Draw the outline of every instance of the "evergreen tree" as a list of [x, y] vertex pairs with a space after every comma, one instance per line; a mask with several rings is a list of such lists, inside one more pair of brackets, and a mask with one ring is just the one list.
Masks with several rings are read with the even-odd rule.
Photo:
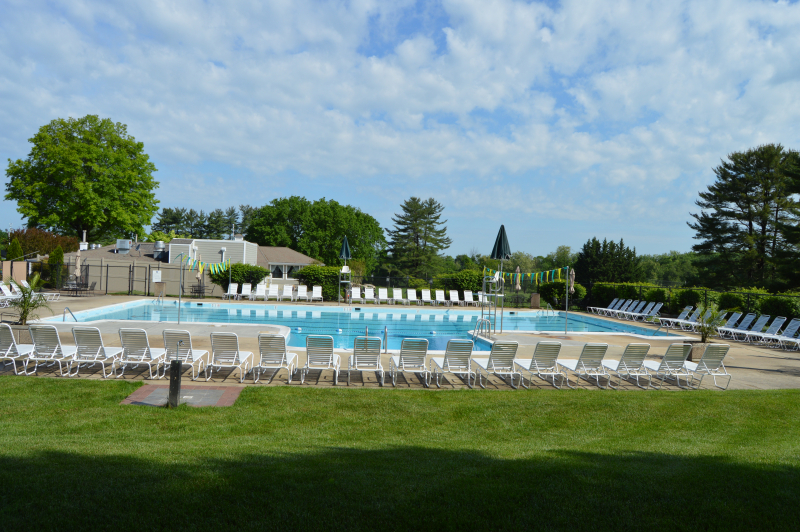
[[636, 250], [626, 247], [622, 238], [618, 244], [605, 239], [602, 243], [596, 238], [591, 238], [582, 248], [578, 254], [574, 266], [577, 281], [583, 284], [599, 282], [636, 282], [642, 280], [642, 271], [640, 267], [640, 261], [636, 254]]
[[178, 209], [168, 208], [163, 208], [159, 214], [156, 222], [152, 224], [151, 229], [152, 232], [159, 232], [168, 233], [172, 230], [179, 234], [182, 230], [182, 216]]
[[22, 257], [24, 255], [22, 247], [18, 239], [14, 238], [11, 243], [7, 251], [7, 260], [23, 260]]
[[207, 223], [205, 231], [207, 238], [214, 239], [222, 239], [224, 234], [228, 234], [229, 230], [226, 226], [226, 219], [224, 211], [221, 209], [215, 209], [208, 214]]
[[791, 183], [785, 171], [797, 158], [797, 152], [786, 150], [780, 145], [770, 144], [745, 151], [731, 153], [726, 161], [714, 169], [716, 180], [705, 192], [701, 192], [696, 204], [702, 211], [691, 216], [696, 220], [687, 224], [697, 232], [694, 238], [701, 241], [692, 247], [700, 257], [699, 263], [705, 283], [715, 287], [726, 287], [762, 285], [777, 281], [777, 272], [780, 252], [786, 245], [783, 227], [796, 224], [797, 201], [789, 194]]
[[237, 232], [241, 232], [241, 228], [239, 225], [239, 215], [236, 207], [230, 206], [225, 212], [225, 217], [226, 229], [225, 233], [232, 238], [234, 236], [231, 232], [232, 228], [235, 227]]
[[418, 277], [422, 277], [430, 271], [429, 266], [440, 251], [451, 246], [452, 240], [446, 236], [446, 220], [442, 221], [441, 216], [444, 207], [432, 198], [423, 201], [416, 197], [411, 197], [401, 205], [402, 212], [391, 219], [394, 223], [394, 229], [387, 232], [391, 240], [390, 249], [392, 256], [393, 269], [396, 273]]

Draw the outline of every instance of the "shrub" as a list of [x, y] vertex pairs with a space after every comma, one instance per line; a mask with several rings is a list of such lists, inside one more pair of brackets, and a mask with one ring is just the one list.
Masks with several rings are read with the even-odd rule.
[[781, 316], [791, 318], [799, 316], [797, 300], [793, 298], [775, 295], [764, 297], [760, 300], [759, 309], [760, 313], [769, 315], [773, 317]]
[[309, 265], [300, 270], [297, 275], [300, 282], [311, 287], [315, 286], [322, 286], [323, 298], [326, 301], [335, 301], [338, 299], [339, 277], [340, 267], [330, 266]]
[[[553, 281], [555, 282], [541, 284], [539, 288], [539, 292], [542, 302], [552, 304], [556, 302], [556, 300], [563, 301], [565, 295], [566, 285], [566, 281]], [[576, 282], [574, 288], [575, 292], [570, 295], [570, 300], [579, 300], [584, 298], [587, 292], [585, 287]]]
[[678, 306], [682, 308], [690, 305], [696, 307], [702, 298], [702, 295], [698, 290], [688, 289], [684, 290], [677, 291], [677, 300]]
[[59, 289], [62, 285], [62, 275], [63, 271], [64, 255], [62, 247], [59, 245], [51, 252], [48, 258], [48, 269], [50, 274], [50, 278], [53, 286]]
[[662, 288], [651, 288], [645, 292], [644, 297], [646, 301], [651, 302], [656, 302], [667, 303], [668, 296], [666, 291]]
[[22, 247], [18, 239], [14, 238], [7, 250], [7, 260], [22, 260], [23, 252]]
[[745, 298], [738, 294], [728, 293], [724, 293], [719, 296], [718, 301], [719, 308], [730, 312], [733, 311], [743, 311], [745, 307]]
[[411, 288], [419, 290], [424, 289], [428, 289], [432, 287], [426, 280], [418, 278], [413, 277], [409, 277], [408, 284], [408, 288]]
[[257, 285], [269, 274], [268, 270], [260, 266], [238, 263], [230, 265], [230, 272], [226, 271], [223, 272], [211, 273], [210, 276], [212, 283], [222, 287], [226, 293], [228, 289], [229, 278], [231, 283], [237, 283], [241, 286], [242, 284], [249, 283], [252, 285]]
[[[458, 290], [463, 293], [464, 290], [470, 290], [476, 292], [482, 290], [482, 272], [474, 270], [464, 270], [451, 274], [441, 274], [434, 277], [433, 289]], [[421, 288], [428, 288], [426, 286]], [[509, 287], [507, 286], [507, 292]]]

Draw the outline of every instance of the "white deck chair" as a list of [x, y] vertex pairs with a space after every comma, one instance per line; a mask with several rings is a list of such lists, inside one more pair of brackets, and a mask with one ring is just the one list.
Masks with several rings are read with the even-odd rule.
[[285, 284], [281, 293], [279, 301], [282, 301], [287, 298], [291, 301], [294, 301], [293, 285]]
[[458, 290], [451, 290], [450, 289], [449, 294], [451, 305], [456, 304], [456, 302], [459, 306], [463, 306], [465, 305], [465, 301], [459, 298], [459, 294]]
[[265, 301], [269, 301], [268, 300], [273, 298], [277, 301], [281, 300], [280, 299], [279, 290], [279, 286], [276, 284], [271, 284], [268, 289], [267, 298], [266, 296]]
[[638, 304], [627, 310], [618, 314], [618, 319], [631, 320], [630, 316], [643, 312], [646, 307], [647, 303], [646, 301], [639, 301]]
[[596, 312], [595, 313], [599, 315], [605, 315], [606, 312], [620, 308], [626, 301], [623, 299], [615, 299], [606, 307], [595, 307]]
[[253, 353], [248, 351], [240, 351], [238, 341], [238, 337], [235, 333], [227, 332], [215, 332], [210, 334], [212, 350], [210, 360], [207, 365], [206, 378], [207, 382], [212, 377], [214, 369], [220, 370], [224, 368], [228, 368], [232, 370], [238, 369], [240, 376], [240, 382], [244, 381], [246, 375], [252, 367]]
[[433, 307], [434, 303], [431, 298], [430, 292], [431, 291], [427, 289], [423, 289], [422, 291], [421, 289], [421, 302], [424, 307], [425, 302], [429, 304]]
[[388, 293], [388, 289], [386, 288], [379, 288], [378, 291], [378, 302], [381, 303], [385, 302], [387, 304], [391, 304], [393, 303], [392, 299], [389, 298]]
[[633, 301], [629, 299], [627, 300], [620, 299], [615, 306], [611, 306], [604, 308], [598, 309], [598, 315], [609, 315], [613, 312], [627, 308]]
[[165, 329], [162, 334], [165, 348], [165, 365], [169, 365], [172, 360], [179, 360], [184, 364], [190, 365], [192, 370], [192, 380], [197, 380], [201, 372], [206, 371], [206, 367], [208, 363], [208, 350], [193, 349], [191, 338], [189, 331], [183, 330]]
[[360, 287], [352, 286], [351, 284], [351, 289], [350, 300], [351, 304], [358, 302], [363, 304], [363, 300], [361, 296], [361, 289]]
[[431, 373], [426, 364], [426, 358], [428, 346], [428, 340], [417, 338], [404, 338], [401, 345], [400, 354], [390, 357], [390, 374], [393, 386], [396, 386], [396, 380], [398, 372], [407, 372], [420, 373], [422, 376], [423, 386], [429, 387], [431, 379]]
[[416, 289], [412, 289], [410, 288], [408, 289], [407, 290], [407, 300], [410, 305], [410, 302], [414, 302], [418, 305], [422, 304], [421, 300], [417, 298], [416, 291]]
[[228, 290], [223, 295], [223, 299], [233, 300], [238, 299], [239, 295], [238, 294], [238, 283], [232, 283], [228, 285]]
[[701, 326], [701, 322], [707, 322], [710, 318], [713, 311], [712, 309], [708, 309], [702, 316], [690, 324], [682, 323], [681, 326], [682, 330], [697, 332]]
[[[581, 377], [588, 381], [590, 377], [594, 378], [598, 387], [603, 388], [601, 381], [601, 377], [605, 377], [610, 381], [611, 377], [602, 362], [608, 348], [608, 344], [590, 343], [584, 345], [579, 359], [575, 360], [571, 359], [557, 359], [557, 364], [567, 370], [572, 372], [576, 378], [576, 386]], [[568, 377], [566, 383], [569, 388], [575, 388], [569, 384]]]
[[311, 302], [318, 300], [321, 302], [323, 301], [322, 288], [321, 286], [314, 286], [312, 288]]
[[247, 298], [248, 300], [252, 299], [252, 285], [249, 283], [243, 283], [242, 286], [241, 294], [239, 294], [238, 299], [243, 299]]
[[[118, 378], [123, 377], [125, 369], [129, 366], [137, 367], [142, 364], [147, 365], [148, 367], [150, 379], [159, 379], [164, 377], [166, 370], [165, 362], [166, 350], [162, 348], [151, 348], [146, 331], [142, 329], [126, 328], [121, 328], [119, 331], [120, 339], [123, 350], [118, 361], [122, 371], [116, 377]], [[162, 367], [161, 375], [159, 375], [159, 367]], [[152, 372], [155, 366], [155, 374]]]
[[742, 315], [742, 313], [738, 312], [734, 312], [729, 316], [724, 325], [719, 325], [721, 326], [716, 327], [716, 334], [719, 335], [720, 329], [727, 329], [731, 328], [735, 326], [736, 322], [738, 322]]
[[736, 341], [741, 341], [746, 339], [748, 334], [755, 332], [760, 332], [764, 327], [769, 320], [771, 316], [769, 315], [761, 315], [755, 322], [749, 330], [738, 330], [734, 331], [732, 335], [732, 339]]
[[478, 306], [478, 302], [474, 297], [473, 292], [469, 290], [464, 290], [464, 304], [467, 305], [471, 305]]
[[663, 327], [671, 328], [672, 322], [678, 320], [684, 320], [689, 314], [692, 310], [693, 306], [690, 305], [685, 307], [681, 313], [675, 318], [671, 318], [659, 317], [659, 325]]
[[636, 321], [646, 322], [648, 320], [652, 318], [651, 324], [655, 319], [658, 319], [660, 310], [663, 306], [663, 303], [659, 302], [646, 313], [642, 313], [633, 316], [633, 320]]
[[629, 304], [617, 310], [609, 312], [607, 315], [621, 319], [625, 312], [633, 312], [637, 307], [638, 309], [641, 302], [642, 306], [645, 303], [638, 300], [636, 300]]
[[12, 292], [9, 287], [4, 284], [0, 281], [0, 292], [1, 290], [4, 297], [4, 299], [11, 301], [10, 300], [18, 299], [21, 297], [20, 296]]
[[430, 361], [431, 372], [435, 378], [437, 387], [441, 388], [440, 381], [440, 375], [447, 373], [455, 374], [466, 380], [468, 387], [473, 388], [471, 378], [473, 382], [476, 376], [471, 368], [472, 352], [474, 344], [471, 340], [452, 339], [448, 341], [444, 357], [432, 357]]
[[[686, 368], [684, 364], [692, 349], [691, 344], [676, 343], [669, 346], [663, 358], [660, 362], [649, 360], [643, 362], [644, 367], [656, 377], [661, 377], [659, 388], [660, 390], [663, 386], [664, 381], [668, 378], [674, 378], [678, 386], [682, 388], [688, 388], [689, 383], [688, 379], [691, 377], [691, 373]], [[688, 383], [685, 387], [680, 385], [680, 377], [684, 377]]]
[[13, 366], [15, 375], [19, 375], [16, 363], [18, 361], [22, 363], [34, 351], [34, 345], [30, 344], [17, 344], [14, 338], [12, 328], [7, 324], [0, 324], [0, 357], [4, 362], [4, 366], [9, 363]]
[[[107, 378], [115, 374], [115, 370], [116, 364], [122, 352], [122, 348], [118, 347], [108, 347], [104, 346], [101, 334], [98, 328], [90, 327], [73, 327], [72, 332], [77, 351], [70, 363], [70, 370], [69, 377], [77, 376], [81, 367], [86, 366], [100, 364], [102, 370], [103, 378]], [[106, 374], [106, 364], [110, 364], [110, 372]], [[76, 366], [73, 374], [71, 371], [73, 363]]]
[[797, 333], [800, 328], [800, 318], [794, 318], [780, 334], [770, 337], [766, 337], [766, 340], [773, 342], [779, 347], [783, 349], [788, 349], [787, 344], [795, 343], [795, 349], [800, 341], [796, 336]]
[[612, 308], [619, 302], [619, 298], [614, 298], [610, 304], [606, 307], [587, 307], [587, 311], [596, 314], [598, 310], [608, 308]]
[[310, 369], [321, 369], [319, 370], [332, 369], [334, 372], [334, 385], [338, 384], [338, 378], [340, 366], [340, 359], [339, 355], [334, 353], [334, 344], [332, 336], [311, 335], [306, 337], [306, 345], [307, 361], [301, 373], [301, 385], [304, 381], [304, 379]]
[[[513, 363], [522, 371], [527, 371], [529, 374], [529, 383], [532, 387], [533, 374], [546, 381], [548, 377], [552, 378], [554, 387], [559, 388], [562, 386], [556, 383], [556, 377], [561, 377], [562, 385], [568, 378], [566, 372], [558, 369], [556, 361], [562, 345], [560, 342], [540, 341], [536, 345], [532, 359], [515, 359]], [[523, 387], [529, 388], [524, 383], [524, 378], [520, 381]]]
[[378, 337], [373, 337], [359, 336], [354, 339], [354, 353], [349, 357], [348, 366], [348, 385], [350, 385], [350, 371], [358, 371], [362, 373], [365, 371], [375, 371], [380, 377], [380, 386], [384, 385], [385, 374], [381, 362], [381, 354], [382, 340]]
[[395, 304], [399, 302], [404, 305], [409, 305], [409, 299], [403, 297], [403, 288], [393, 288], [392, 293], [392, 300]]
[[[651, 384], [652, 378], [643, 364], [651, 346], [646, 343], [632, 343], [627, 345], [619, 361], [605, 359], [601, 362], [607, 369], [616, 374], [619, 380], [617, 387], [613, 386], [611, 379], [608, 384], [613, 388], [619, 389], [623, 378], [627, 379], [631, 378], [635, 379], [636, 386], [646, 390]], [[647, 377], [647, 387], [640, 384], [639, 379]]]
[[[690, 388], [696, 377], [700, 376], [696, 388], [699, 389], [705, 376], [712, 376], [714, 382], [714, 386], [724, 390], [729, 386], [732, 377], [727, 371], [723, 363], [723, 361], [729, 350], [730, 346], [726, 344], [708, 344], [699, 362], [685, 361], [684, 368], [691, 374], [692, 379], [689, 384]], [[717, 377], [727, 377], [727, 381], [724, 387], [717, 384]]]
[[287, 384], [291, 383], [292, 376], [297, 370], [297, 354], [287, 350], [284, 336], [272, 334], [259, 334], [258, 338], [260, 359], [258, 364], [254, 365], [254, 383], [257, 383], [261, 376], [262, 370], [267, 369], [275, 370], [270, 378], [270, 382], [281, 369], [286, 369], [288, 373]]
[[[676, 319], [671, 321], [670, 327], [674, 329], [680, 328], [683, 330], [689, 330], [693, 327], [697, 320], [700, 316], [702, 310], [699, 306], [688, 318], [682, 320]], [[685, 329], [686, 326], [689, 329]]]
[[302, 299], [306, 301], [310, 301], [310, 297], [308, 293], [308, 289], [306, 285], [298, 285], [296, 300], [299, 301]]
[[[24, 373], [28, 375], [36, 373], [39, 366], [43, 364], [58, 364], [60, 376], [65, 376], [64, 370], [66, 366], [67, 371], [66, 375], [69, 375], [69, 367], [78, 349], [73, 346], [65, 346], [61, 344], [58, 332], [54, 326], [50, 325], [29, 325], [29, 331], [35, 347], [25, 360]], [[33, 369], [28, 372], [28, 364], [31, 362], [35, 363]]]
[[521, 372], [516, 369], [514, 361], [518, 348], [518, 342], [510, 341], [504, 342], [496, 341], [492, 344], [492, 348], [488, 359], [478, 358], [473, 358], [472, 362], [478, 367], [476, 372], [479, 386], [485, 388], [482, 382], [482, 373], [486, 373], [487, 382], [490, 374], [493, 374], [501, 378], [504, 375], [508, 376], [510, 386], [515, 389], [518, 387], [514, 385], [514, 375], [518, 375], [521, 383], [523, 377]]
[[740, 331], [747, 331], [748, 328], [756, 318], [756, 313], [748, 313], [737, 326], [723, 327], [719, 327], [717, 330], [719, 337], [724, 339], [725, 338], [732, 339], [735, 332]]
[[773, 336], [778, 333], [785, 322], [787, 318], [779, 316], [775, 318], [770, 326], [764, 332], [758, 331], [754, 331], [748, 332], [745, 336], [745, 341], [749, 343], [758, 341], [760, 343], [764, 343], [764, 338], [767, 336]]
[[257, 301], [259, 298], [266, 301], [266, 286], [262, 284], [258, 284], [254, 293], [251, 294], [251, 300]]
[[448, 301], [445, 297], [445, 293], [444, 290], [436, 290], [435, 293], [435, 298], [436, 296], [435, 303], [436, 305], [441, 304], [444, 306], [448, 306], [452, 304], [452, 301]]
[[623, 319], [635, 321], [637, 316], [642, 315], [642, 314], [647, 315], [650, 311], [655, 305], [655, 302], [644, 303], [643, 301], [644, 308], [641, 308], [632, 312], [623, 313]]
[[375, 297], [374, 288], [370, 287], [365, 287], [364, 291], [364, 295], [363, 302], [370, 302], [374, 304], [378, 304], [378, 299]]

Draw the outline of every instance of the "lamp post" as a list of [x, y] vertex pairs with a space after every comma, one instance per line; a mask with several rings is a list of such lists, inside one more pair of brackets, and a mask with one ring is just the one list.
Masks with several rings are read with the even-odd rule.
[[[178, 320], [178, 324], [180, 324], [181, 316], [182, 297], [183, 289], [183, 273], [184, 263], [181, 258], [180, 268], [179, 291], [179, 297]], [[181, 252], [177, 257], [181, 257], [185, 255], [185, 252]]]

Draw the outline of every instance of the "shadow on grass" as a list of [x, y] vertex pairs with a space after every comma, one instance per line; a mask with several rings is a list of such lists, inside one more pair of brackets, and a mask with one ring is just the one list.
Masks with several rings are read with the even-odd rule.
[[565, 528], [639, 529], [643, 527], [685, 529], [788, 529], [796, 526], [797, 502], [800, 495], [800, 469], [787, 466], [756, 467], [715, 457], [676, 457], [663, 454], [641, 453], [608, 456], [600, 454], [555, 452], [532, 459], [502, 460], [475, 453], [405, 447], [381, 450], [332, 449], [315, 454], [255, 455], [229, 459], [185, 460], [179, 455], [161, 456], [159, 460], [142, 460], [122, 456], [106, 457], [50, 452], [23, 458], [0, 456], [0, 526], [3, 530], [86, 529], [140, 530], [361, 529], [496, 529]]

